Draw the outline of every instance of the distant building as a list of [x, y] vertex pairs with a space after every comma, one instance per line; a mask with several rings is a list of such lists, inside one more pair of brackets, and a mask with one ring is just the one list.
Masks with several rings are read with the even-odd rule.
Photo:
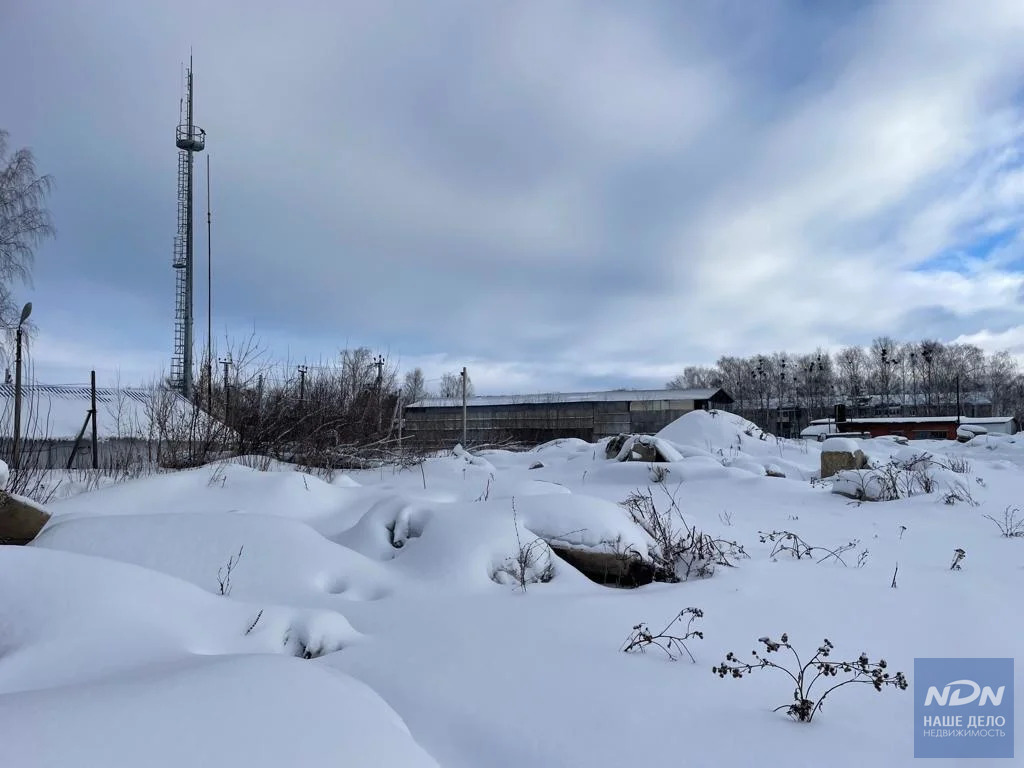
[[[557, 438], [574, 437], [590, 441], [623, 433], [653, 433], [688, 412], [728, 407], [735, 401], [721, 388], [681, 390], [617, 390], [600, 392], [562, 393], [510, 396], [482, 396], [467, 398], [467, 416], [468, 440], [471, 444], [490, 443], [506, 440], [537, 443]], [[405, 432], [411, 440], [426, 444], [451, 444], [462, 440], [462, 401], [457, 398], [426, 398], [405, 407]]]
[[[178, 393], [159, 388], [118, 388], [96, 387], [97, 464], [102, 468], [121, 466], [130, 461], [158, 461], [184, 439], [201, 440], [216, 432], [219, 440], [226, 435], [223, 425], [189, 402]], [[92, 467], [91, 426], [86, 424], [91, 407], [91, 388], [83, 385], [33, 385], [22, 386], [20, 465], [24, 468], [66, 468], [70, 460], [73, 467]], [[14, 384], [0, 384], [0, 458], [10, 463], [13, 444]]]
[[902, 417], [885, 417], [855, 418], [837, 422], [833, 419], [817, 419], [801, 432], [802, 437], [820, 439], [823, 435], [834, 434], [865, 433], [871, 437], [900, 436], [909, 439], [946, 439], [953, 440], [957, 438], [957, 429], [961, 426], [981, 426], [987, 433], [1016, 434], [1020, 426], [1014, 417], [928, 416], [918, 416]]

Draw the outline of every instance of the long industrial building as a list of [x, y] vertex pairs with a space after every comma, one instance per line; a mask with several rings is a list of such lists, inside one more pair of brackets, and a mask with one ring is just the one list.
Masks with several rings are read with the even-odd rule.
[[[688, 412], [728, 407], [734, 400], [723, 389], [700, 389], [680, 390], [658, 389], [503, 396], [480, 396], [468, 398], [466, 405], [467, 441], [471, 444], [495, 443], [507, 440], [529, 443], [538, 443], [557, 438], [572, 437], [593, 441], [622, 433], [653, 433]], [[412, 442], [435, 445], [452, 444], [461, 440], [463, 432], [463, 405], [460, 398], [429, 398], [412, 403], [404, 409], [406, 434]]]

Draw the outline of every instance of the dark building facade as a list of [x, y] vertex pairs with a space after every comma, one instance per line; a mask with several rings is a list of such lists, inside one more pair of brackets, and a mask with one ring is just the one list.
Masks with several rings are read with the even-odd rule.
[[[623, 433], [654, 433], [689, 411], [728, 408], [734, 401], [723, 389], [662, 390], [616, 390], [604, 392], [546, 394], [518, 396], [485, 396], [468, 398], [466, 407], [467, 437], [469, 444], [495, 443], [507, 440], [535, 444], [558, 438], [573, 437], [591, 441]], [[461, 441], [463, 432], [463, 409], [460, 399], [430, 398], [413, 403], [404, 409], [404, 432], [410, 441], [425, 444], [446, 445]]]

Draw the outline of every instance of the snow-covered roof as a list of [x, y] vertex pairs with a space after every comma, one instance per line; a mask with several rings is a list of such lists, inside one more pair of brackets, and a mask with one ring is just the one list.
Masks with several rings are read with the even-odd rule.
[[[467, 407], [532, 404], [561, 404], [591, 402], [675, 401], [708, 400], [721, 393], [728, 402], [732, 402], [732, 398], [720, 388], [693, 389], [613, 390], [609, 391], [566, 393], [549, 393], [518, 395], [498, 395], [474, 396], [467, 399]], [[407, 406], [413, 408], [461, 407], [462, 402], [461, 398], [424, 398]]]
[[[96, 387], [98, 439], [147, 436], [154, 421], [154, 415], [158, 410], [172, 418], [179, 418], [194, 406], [178, 393], [158, 388], [123, 388]], [[36, 384], [22, 386], [22, 436], [27, 439], [63, 440], [76, 438], [82, 428], [90, 408], [91, 391], [89, 386], [51, 385]], [[0, 435], [9, 436], [13, 434], [13, 421], [15, 390], [14, 384], [0, 384]]]

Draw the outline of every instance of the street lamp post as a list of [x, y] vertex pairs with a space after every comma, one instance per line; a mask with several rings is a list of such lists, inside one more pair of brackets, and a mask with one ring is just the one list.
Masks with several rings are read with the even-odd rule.
[[14, 426], [12, 452], [12, 470], [18, 470], [20, 465], [21, 406], [22, 396], [22, 348], [23, 326], [30, 315], [32, 310], [32, 305], [30, 301], [23, 306], [16, 332], [16, 362], [15, 385]]

